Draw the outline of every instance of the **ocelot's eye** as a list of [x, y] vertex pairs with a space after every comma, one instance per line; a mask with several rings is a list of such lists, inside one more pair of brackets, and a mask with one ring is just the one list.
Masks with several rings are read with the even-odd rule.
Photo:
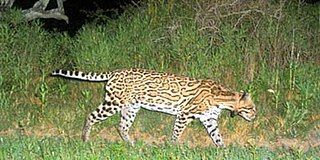
[[253, 108], [243, 108], [242, 107], [241, 112], [249, 113], [253, 111]]
[[240, 111], [246, 113], [250, 113], [250, 111], [244, 110]]

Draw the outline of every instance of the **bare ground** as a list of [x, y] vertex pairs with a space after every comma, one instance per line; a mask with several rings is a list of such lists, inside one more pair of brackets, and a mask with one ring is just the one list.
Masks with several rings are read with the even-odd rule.
[[[320, 127], [316, 126], [305, 138], [295, 138], [291, 139], [278, 137], [275, 141], [271, 141], [264, 138], [262, 138], [266, 136], [254, 136], [250, 135], [250, 131], [241, 129], [241, 127], [235, 129], [235, 135], [229, 132], [223, 135], [226, 146], [233, 145], [240, 145], [246, 147], [254, 146], [257, 147], [265, 147], [275, 151], [278, 148], [285, 148], [289, 150], [295, 150], [299, 149], [305, 152], [312, 148], [319, 148], [320, 152]], [[72, 133], [65, 133], [65, 131], [59, 128], [54, 125], [49, 125], [47, 124], [42, 126], [30, 128], [22, 128], [17, 127], [13, 129], [4, 130], [0, 131], [0, 136], [4, 136], [6, 137], [14, 135], [17, 133], [20, 133], [27, 136], [33, 136], [41, 138], [46, 137], [56, 137], [71, 138], [80, 139], [80, 132]], [[130, 135], [133, 140], [143, 141], [149, 144], [162, 144], [170, 140], [171, 132], [170, 135], [162, 132], [164, 127], [160, 125], [150, 132], [141, 131], [138, 127], [132, 128]], [[191, 147], [207, 147], [214, 146], [210, 138], [207, 134], [204, 128], [187, 128], [184, 132], [180, 141], [180, 142], [188, 145]], [[110, 128], [105, 128], [101, 130], [94, 130], [90, 137], [91, 137], [91, 140], [98, 139], [104, 139], [111, 142], [122, 141], [115, 126]], [[226, 133], [226, 131], [222, 130], [221, 133]]]

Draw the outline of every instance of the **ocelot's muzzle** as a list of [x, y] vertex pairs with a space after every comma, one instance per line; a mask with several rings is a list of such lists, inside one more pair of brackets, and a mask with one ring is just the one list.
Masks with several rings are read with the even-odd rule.
[[237, 111], [231, 111], [230, 114], [231, 117], [233, 118], [239, 114], [239, 112]]

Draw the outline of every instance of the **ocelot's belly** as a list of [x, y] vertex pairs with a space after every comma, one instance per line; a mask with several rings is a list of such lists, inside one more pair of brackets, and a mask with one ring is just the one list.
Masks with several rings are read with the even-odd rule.
[[142, 103], [138, 103], [133, 105], [139, 106], [146, 109], [151, 111], [155, 111], [169, 114], [173, 115], [177, 115], [179, 112], [180, 111], [179, 108], [175, 108], [171, 106], [160, 104], [150, 104]]

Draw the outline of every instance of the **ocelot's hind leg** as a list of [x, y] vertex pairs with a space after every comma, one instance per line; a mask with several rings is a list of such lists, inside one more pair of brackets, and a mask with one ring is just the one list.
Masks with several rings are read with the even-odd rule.
[[133, 140], [132, 142], [129, 135], [129, 130], [133, 123], [137, 113], [140, 109], [140, 106], [136, 105], [126, 105], [128, 106], [124, 106], [121, 111], [121, 119], [119, 129], [120, 136], [121, 136], [123, 140], [132, 144], [133, 144]]
[[82, 136], [82, 140], [85, 142], [89, 140], [90, 131], [93, 125], [98, 122], [102, 121], [110, 117], [116, 113], [120, 111], [121, 108], [122, 107], [113, 105], [111, 102], [105, 102], [101, 104], [100, 104], [96, 110], [89, 114], [85, 122], [85, 124], [83, 128]]
[[178, 114], [175, 121], [173, 130], [172, 141], [175, 142], [179, 141], [180, 138], [187, 125], [194, 119], [194, 116], [193, 116], [183, 113], [179, 114]]

